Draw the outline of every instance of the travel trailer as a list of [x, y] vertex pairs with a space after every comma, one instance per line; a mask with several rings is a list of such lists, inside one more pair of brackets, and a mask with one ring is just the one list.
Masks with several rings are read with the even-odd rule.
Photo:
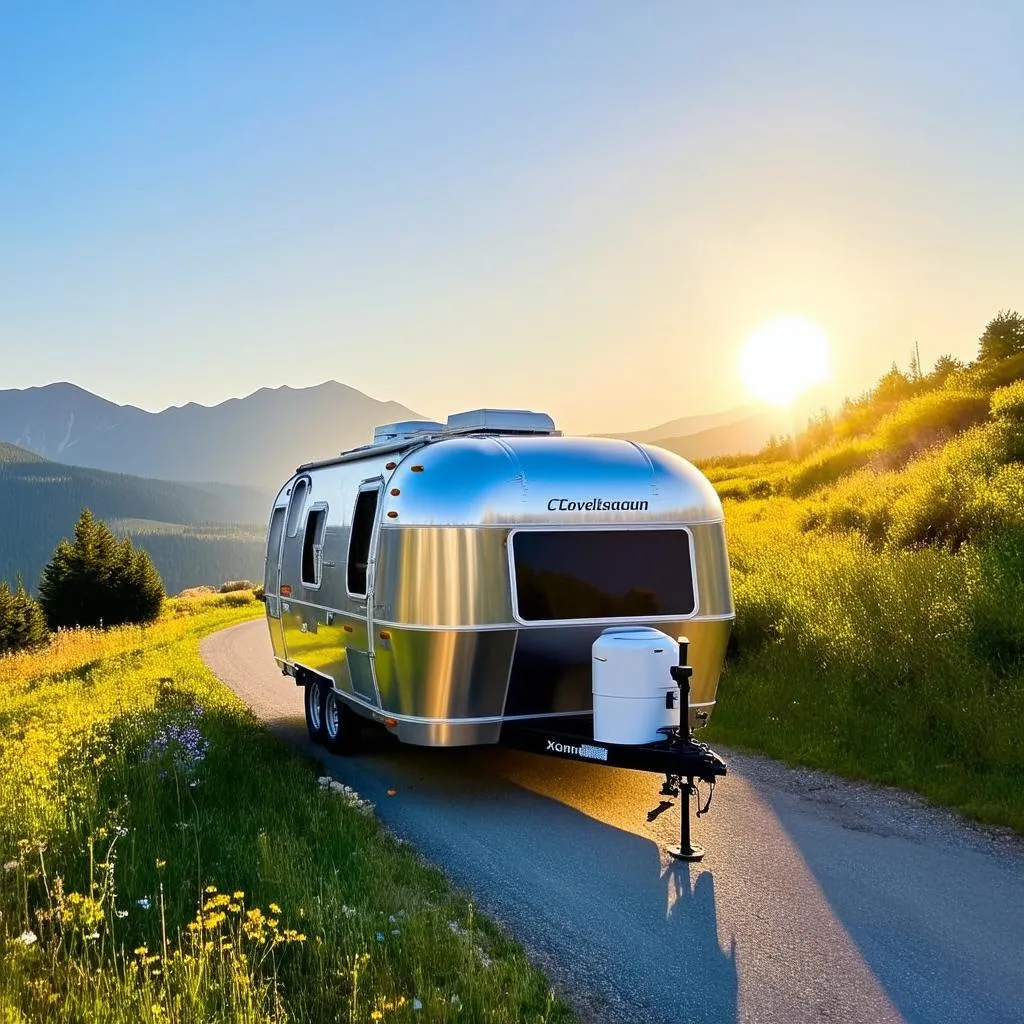
[[[446, 423], [407, 420], [378, 427], [370, 444], [298, 468], [276, 496], [269, 522], [265, 577], [266, 612], [275, 659], [304, 691], [306, 722], [312, 739], [339, 753], [353, 747], [361, 718], [379, 722], [404, 743], [431, 746], [504, 744], [575, 759], [666, 774], [665, 795], [684, 789], [687, 800], [700, 779], [712, 785], [727, 770], [718, 755], [691, 737], [711, 716], [734, 612], [721, 504], [710, 482], [686, 460], [658, 447], [609, 438], [561, 436], [548, 415], [526, 411], [481, 409], [449, 416]], [[695, 859], [686, 810], [680, 855]]]

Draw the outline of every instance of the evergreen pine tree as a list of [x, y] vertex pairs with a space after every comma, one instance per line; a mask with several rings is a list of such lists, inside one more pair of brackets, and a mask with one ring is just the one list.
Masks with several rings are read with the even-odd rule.
[[110, 626], [151, 621], [159, 615], [164, 595], [163, 583], [145, 550], [134, 548], [129, 539], [118, 542], [105, 523], [94, 518], [90, 510], [85, 509], [76, 524], [74, 542], [61, 541], [43, 572], [40, 588], [40, 602], [50, 628], [81, 626]]
[[20, 578], [13, 593], [6, 581], [0, 583], [0, 654], [37, 647], [45, 643], [47, 638], [47, 631], [43, 614], [38, 604], [28, 595]]

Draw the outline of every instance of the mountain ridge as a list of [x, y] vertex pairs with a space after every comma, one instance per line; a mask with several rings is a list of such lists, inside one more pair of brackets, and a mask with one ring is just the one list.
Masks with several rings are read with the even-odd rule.
[[419, 414], [394, 400], [380, 401], [333, 379], [309, 388], [263, 387], [248, 395], [208, 406], [192, 402], [152, 412], [130, 405], [119, 405], [67, 381], [21, 389], [0, 390], [0, 440], [71, 465], [146, 478], [191, 483], [224, 483], [270, 488], [280, 483], [300, 464], [367, 442], [375, 425], [392, 420], [422, 418]]

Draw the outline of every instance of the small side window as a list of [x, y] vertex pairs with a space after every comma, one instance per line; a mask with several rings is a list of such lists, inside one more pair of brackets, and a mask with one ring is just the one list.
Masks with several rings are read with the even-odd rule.
[[317, 588], [321, 585], [323, 560], [323, 544], [327, 518], [327, 506], [316, 506], [311, 508], [307, 516], [303, 540], [301, 580], [304, 586]]
[[350, 594], [357, 596], [366, 596], [368, 564], [373, 530], [378, 504], [379, 488], [359, 491], [355, 506], [349, 545], [347, 569], [347, 583]]
[[301, 521], [301, 517], [309, 490], [309, 483], [307, 479], [302, 479], [294, 483], [289, 505], [287, 528], [287, 536], [292, 539], [297, 535]]

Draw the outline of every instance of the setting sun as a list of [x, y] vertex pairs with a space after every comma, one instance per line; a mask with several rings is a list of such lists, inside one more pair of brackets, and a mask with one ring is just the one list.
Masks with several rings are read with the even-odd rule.
[[800, 316], [783, 316], [764, 323], [747, 336], [740, 352], [739, 367], [744, 383], [751, 395], [763, 401], [782, 406], [788, 405], [798, 396], [816, 385], [828, 381], [830, 374], [829, 343], [824, 331], [812, 321]]

